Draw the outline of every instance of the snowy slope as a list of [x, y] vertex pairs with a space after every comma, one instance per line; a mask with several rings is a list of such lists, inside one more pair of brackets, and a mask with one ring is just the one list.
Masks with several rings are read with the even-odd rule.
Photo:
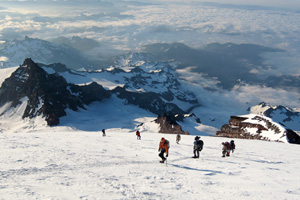
[[[1, 153], [0, 157], [1, 167], [0, 191], [1, 199], [93, 199], [210, 199], [271, 199], [298, 199], [300, 194], [299, 182], [300, 178], [298, 171], [300, 163], [298, 156], [300, 146], [282, 143], [235, 139], [236, 151], [229, 157], [221, 158], [221, 142], [226, 141], [225, 138], [208, 137], [202, 136], [201, 138], [204, 142], [204, 148], [199, 159], [191, 159], [192, 153], [194, 136], [182, 136], [182, 140], [178, 146], [175, 142], [175, 135], [164, 135], [145, 131], [141, 132], [142, 140], [136, 140], [135, 132], [124, 129], [110, 129], [106, 131], [108, 137], [102, 137], [101, 131], [77, 131], [67, 127], [50, 128], [42, 130], [25, 130], [15, 133], [0, 133], [0, 143]], [[162, 136], [170, 140], [171, 144], [170, 153], [167, 164], [160, 164], [157, 150], [159, 141]]]
[[5, 79], [11, 76], [11, 74], [19, 67], [10, 67], [12, 68], [1, 69], [0, 72], [1, 72], [0, 75], [0, 86], [1, 86]]
[[[77, 112], [67, 109], [67, 116], [61, 118], [61, 126], [47, 127], [44, 119], [40, 116], [30, 120], [20, 118], [27, 104], [26, 97], [21, 99], [22, 103], [13, 109], [8, 109], [9, 103], [1, 107], [0, 112], [0, 176], [0, 199], [93, 199], [214, 199], [298, 199], [300, 194], [299, 179], [300, 181], [298, 153], [300, 146], [283, 143], [235, 139], [236, 151], [228, 158], [221, 158], [221, 143], [229, 138], [202, 136], [204, 143], [204, 149], [201, 153], [201, 158], [196, 160], [191, 158], [193, 147], [194, 136], [183, 135], [179, 146], [175, 142], [176, 135], [158, 134], [159, 126], [153, 122], [157, 116], [134, 105], [130, 105], [113, 95], [110, 99], [100, 102], [95, 102]], [[109, 70], [97, 73], [79, 72], [75, 74], [65, 71], [64, 77], [79, 84], [84, 84], [94, 80], [100, 81], [108, 88], [112, 88], [119, 84], [125, 84], [115, 81], [124, 79], [130, 75], [125, 71], [119, 76], [109, 76]], [[167, 164], [160, 164], [157, 150], [159, 141], [162, 136], [171, 141], [170, 155]], [[151, 78], [157, 78], [155, 84], [149, 84], [148, 90], [164, 90], [163, 82], [172, 76], [157, 76], [150, 70], [156, 70], [155, 66], [143, 63], [140, 67], [147, 69]], [[213, 128], [202, 124], [195, 125], [190, 118], [186, 118], [184, 124], [185, 128], [195, 127], [196, 131], [191, 134], [207, 135]], [[3, 69], [0, 78], [1, 84], [13, 71], [8, 69]], [[140, 129], [142, 140], [136, 140], [135, 131]], [[190, 102], [177, 99], [184, 106], [188, 107]], [[101, 128], [106, 128], [107, 137], [102, 137]], [[128, 84], [128, 88], [137, 91], [135, 85]], [[172, 90], [177, 96], [176, 90]], [[105, 77], [100, 77], [105, 73]]]
[[[67, 110], [67, 116], [61, 118], [61, 126], [66, 126], [77, 130], [92, 131], [98, 131], [103, 129], [124, 129], [134, 131], [135, 129], [151, 131], [158, 132], [159, 128], [158, 125], [154, 121], [157, 116], [152, 113], [139, 108], [139, 107], [132, 105], [126, 105], [123, 100], [122, 100], [114, 96], [109, 99], [99, 102], [95, 102], [86, 107], [86, 111], [82, 109], [77, 112], [71, 110]], [[152, 127], [156, 127], [154, 130], [147, 128], [148, 126]]]

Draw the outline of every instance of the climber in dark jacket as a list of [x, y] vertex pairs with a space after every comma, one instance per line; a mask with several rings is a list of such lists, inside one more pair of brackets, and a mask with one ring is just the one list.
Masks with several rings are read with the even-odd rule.
[[202, 140], [201, 141], [199, 136], [197, 136], [195, 137], [194, 146], [194, 154], [193, 158], [199, 158], [200, 155], [199, 152], [202, 151], [203, 147], [204, 144]]

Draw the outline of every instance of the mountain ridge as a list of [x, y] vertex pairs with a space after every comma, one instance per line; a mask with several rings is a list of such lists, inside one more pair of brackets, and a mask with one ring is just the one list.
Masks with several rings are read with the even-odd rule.
[[[113, 95], [121, 99], [124, 99], [127, 104], [135, 105], [142, 109], [147, 110], [157, 115], [168, 113], [168, 114], [181, 116], [180, 121], [184, 118], [185, 111], [172, 102], [176, 98], [183, 100], [180, 96], [178, 96], [167, 89], [169, 95], [157, 93], [150, 91], [134, 91], [133, 88], [139, 89], [141, 84], [145, 84], [141, 80], [133, 81], [126, 78], [127, 84], [122, 86], [117, 86], [111, 90], [103, 88], [103, 86], [94, 81], [89, 83], [81, 84], [76, 84], [70, 83], [62, 76], [58, 72], [48, 73], [49, 67], [55, 67], [59, 64], [49, 65], [36, 64], [29, 58], [24, 61], [24, 63], [4, 81], [0, 89], [0, 104], [3, 105], [8, 102], [12, 102], [12, 106], [14, 107], [21, 103], [20, 99], [24, 97], [28, 97], [26, 108], [21, 118], [33, 118], [37, 116], [42, 115], [50, 126], [61, 124], [59, 119], [66, 115], [65, 109], [69, 109], [76, 111], [79, 109], [85, 109], [85, 105], [88, 105], [93, 102], [100, 101]], [[145, 72], [137, 67], [131, 70], [137, 75], [132, 77], [137, 77], [149, 79], [149, 77], [142, 76]], [[70, 75], [78, 77], [83, 76], [80, 72], [74, 73], [69, 70], [61, 70], [61, 73], [67, 73]], [[172, 84], [176, 88], [179, 83], [170, 80], [168, 87], [172, 88]], [[171, 74], [164, 78], [175, 80]], [[187, 104], [194, 103], [198, 102], [187, 100]], [[113, 70], [104, 72], [115, 74]], [[126, 73], [121, 70], [116, 73]], [[102, 73], [97, 71], [97, 74]], [[157, 73], [163, 73], [161, 71]], [[159, 84], [157, 82], [153, 84]]]
[[[134, 105], [141, 109], [151, 112], [157, 116], [166, 114], [177, 115], [176, 119], [183, 129], [194, 135], [199, 131], [203, 134], [208, 134], [212, 135], [216, 134], [217, 128], [208, 124], [201, 124], [201, 121], [208, 121], [206, 120], [201, 120], [196, 116], [200, 114], [198, 108], [202, 108], [201, 99], [196, 95], [196, 90], [191, 90], [178, 78], [175, 67], [169, 62], [154, 62], [147, 58], [147, 54], [128, 53], [124, 55], [113, 65], [108, 68], [94, 71], [74, 71], [59, 63], [46, 65], [41, 63], [35, 65], [44, 70], [47, 75], [42, 76], [61, 77], [56, 79], [62, 80], [64, 87], [68, 89], [58, 93], [66, 94], [70, 93], [70, 99], [76, 103], [69, 104], [64, 102], [60, 107], [58, 114], [48, 115], [40, 111], [37, 100], [29, 100], [29, 106], [25, 113], [24, 117], [33, 117], [42, 113], [52, 119], [53, 123], [49, 120], [48, 125], [58, 125], [60, 117], [67, 115], [65, 111], [68, 108], [75, 111], [79, 109], [85, 109], [85, 106], [102, 99], [96, 95], [101, 89], [107, 98], [113, 96], [123, 101], [122, 105]], [[287, 125], [285, 129], [297, 130], [297, 126], [291, 128]], [[273, 121], [282, 124], [280, 121], [275, 120]], [[4, 97], [2, 105], [6, 102]], [[205, 114], [200, 113], [202, 117]], [[191, 114], [194, 113], [194, 118]], [[61, 97], [59, 99], [66, 98]]]
[[[84, 108], [84, 104], [88, 104], [95, 100], [100, 100], [109, 96], [102, 86], [93, 83], [85, 86], [78, 86], [67, 83], [64, 78], [55, 74], [49, 74], [28, 58], [24, 62], [16, 71], [11, 74], [11, 76], [4, 81], [0, 89], [0, 104], [3, 105], [8, 102], [12, 102], [12, 106], [15, 107], [22, 102], [19, 100], [24, 97], [28, 97], [28, 103], [24, 112], [22, 118], [31, 118], [42, 115], [50, 126], [59, 124], [59, 118], [65, 115], [65, 109], [69, 108], [76, 111], [79, 108]], [[82, 94], [86, 94], [83, 97]]]

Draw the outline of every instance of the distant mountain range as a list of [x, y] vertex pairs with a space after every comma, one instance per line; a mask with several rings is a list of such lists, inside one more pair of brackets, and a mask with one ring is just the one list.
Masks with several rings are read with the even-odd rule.
[[[61, 45], [41, 40], [26, 37], [24, 41], [13, 41], [8, 43], [1, 50], [1, 56], [9, 58], [4, 62], [4, 67], [18, 65], [23, 56], [34, 57], [30, 59], [26, 59], [20, 67], [6, 77], [0, 77], [3, 81], [0, 91], [0, 114], [7, 112], [10, 107], [15, 108], [21, 105], [26, 105], [21, 117], [32, 119], [38, 116], [42, 116], [50, 126], [60, 124], [60, 118], [66, 115], [67, 108], [74, 111], [85, 108], [93, 102], [114, 97], [122, 100], [124, 104], [133, 105], [143, 110], [149, 111], [157, 116], [168, 116], [168, 120], [171, 124], [175, 121], [182, 126], [182, 132], [187, 131], [193, 134], [201, 130], [202, 134], [214, 135], [220, 127], [214, 126], [216, 119], [211, 119], [212, 123], [202, 124], [199, 116], [206, 116], [201, 111], [202, 103], [203, 99], [199, 99], [196, 89], [190, 90], [191, 84], [178, 78], [178, 69], [187, 67], [188, 62], [195, 62], [187, 59], [192, 55], [205, 54], [212, 58], [215, 51], [220, 55], [228, 50], [237, 58], [236, 54], [242, 54], [247, 58], [247, 52], [240, 51], [244, 46], [229, 44], [220, 45], [216, 44], [209, 45], [205, 51], [192, 49], [182, 44], [158, 44], [146, 47], [145, 53], [128, 53], [115, 58], [109, 67], [95, 70], [73, 70], [61, 63], [68, 63], [76, 68], [84, 66], [91, 61], [85, 60], [78, 50], [70, 46], [74, 41], [85, 42], [79, 38], [73, 38], [72, 40], [60, 39]], [[262, 119], [269, 118], [283, 128], [279, 130], [300, 130], [300, 115], [298, 110], [293, 109], [282, 106], [272, 106], [266, 103], [262, 103], [256, 106], [249, 108], [248, 112]], [[268, 130], [272, 136], [258, 135], [252, 138], [283, 141], [279, 139], [274, 139], [272, 131]], [[248, 49], [264, 51], [276, 51], [276, 50], [255, 46], [247, 46]], [[212, 75], [203, 64], [201, 68], [208, 76]], [[222, 79], [222, 73], [220, 72], [221, 85], [229, 83]], [[89, 40], [90, 48], [97, 44]], [[246, 110], [240, 110], [241, 114], [245, 114]], [[281, 137], [287, 133], [281, 131]], [[243, 131], [246, 135], [250, 133]]]
[[297, 130], [299, 129], [300, 119], [300, 112], [297, 110], [287, 107], [279, 105], [280, 106], [273, 106], [267, 103], [263, 102], [258, 105], [252, 107], [248, 109], [250, 113], [252, 113], [262, 115], [271, 118], [275, 121], [279, 123], [283, 126], [289, 129]]
[[[185, 134], [189, 131], [174, 127], [180, 124], [189, 123], [190, 126], [195, 127], [201, 123], [201, 119], [197, 118], [197, 113], [190, 115], [194, 108], [201, 106], [198, 101], [194, 93], [184, 88], [181, 82], [177, 80], [174, 74], [174, 69], [166, 63], [137, 62], [142, 55], [136, 54], [129, 54], [121, 59], [119, 63], [123, 63], [123, 70], [115, 66], [109, 69], [92, 72], [82, 72], [70, 70], [60, 64], [44, 65], [35, 63], [30, 59], [26, 59], [23, 64], [12, 73], [8, 78], [4, 80], [0, 89], [0, 105], [7, 109], [1, 109], [3, 114], [11, 107], [16, 107], [25, 103], [26, 107], [22, 115], [22, 119], [31, 119], [41, 115], [46, 121], [49, 126], [60, 125], [60, 118], [66, 115], [66, 109], [70, 109], [76, 112], [79, 108], [83, 109], [92, 102], [108, 99], [112, 96], [125, 100], [124, 103], [137, 106], [141, 109], [149, 111], [159, 116], [164, 116], [167, 118], [162, 118], [158, 117], [158, 122], [161, 126], [161, 131], [164, 132]], [[298, 123], [300, 114], [282, 106], [274, 107], [263, 103], [248, 110], [252, 113], [257, 113], [252, 117], [246, 116], [232, 118], [229, 125], [224, 125], [216, 135], [222, 136], [281, 141], [286, 140], [286, 129], [284, 123]], [[275, 120], [282, 119], [280, 125], [267, 117], [271, 117]], [[239, 123], [231, 122], [238, 119]]]
[[[142, 109], [147, 110], [159, 116], [168, 116], [165, 121], [183, 121], [185, 117], [190, 117], [184, 115], [195, 107], [200, 105], [192, 92], [183, 89], [175, 77], [172, 68], [164, 63], [157, 65], [148, 65], [132, 66], [126, 70], [115, 68], [91, 73], [83, 72], [75, 72], [62, 67], [58, 68], [59, 72], [55, 70], [59, 64], [48, 65], [36, 64], [28, 57], [21, 66], [14, 71], [11, 76], [4, 80], [0, 89], [0, 105], [6, 107], [5, 112], [11, 107], [16, 107], [25, 102], [26, 107], [22, 115], [23, 119], [28, 118], [32, 119], [38, 116], [44, 117], [48, 125], [52, 126], [60, 124], [60, 118], [66, 115], [66, 109], [70, 109], [76, 111], [80, 108], [85, 109], [85, 106], [93, 102], [98, 101], [115, 96], [124, 100], [126, 104], [135, 105]], [[200, 123], [199, 119], [195, 118], [194, 123]]]
[[66, 65], [71, 69], [76, 69], [85, 67], [90, 66], [96, 66], [95, 62], [90, 60], [85, 56], [78, 50], [69, 45], [50, 42], [43, 40], [26, 37], [24, 40], [17, 40], [7, 41], [0, 50], [0, 56], [7, 59], [1, 60], [3, 67], [7, 67], [18, 66], [23, 63], [24, 59], [30, 57], [36, 62], [47, 64], [56, 63], [62, 63]]
[[[201, 49], [192, 48], [181, 43], [166, 44], [166, 43], [153, 44], [145, 45], [142, 51], [146, 57], [153, 62], [161, 61], [162, 62], [177, 62], [176, 69], [185, 69], [189, 68], [193, 73], [201, 74], [205, 77], [212, 78], [217, 78], [219, 87], [230, 90], [241, 81], [251, 84], [259, 84], [274, 88], [292, 88], [299, 91], [300, 77], [296, 76], [285, 75], [275, 76], [267, 73], [270, 66], [265, 63], [262, 54], [269, 52], [282, 52], [282, 50], [251, 44], [239, 44], [227, 43], [223, 44], [215, 43], [209, 44], [205, 47]], [[31, 57], [35, 62], [47, 64], [57, 63], [61, 63], [65, 65], [70, 69], [78, 69], [82, 68], [95, 70], [103, 68], [103, 64], [112, 65], [118, 58], [103, 58], [100, 53], [105, 54], [103, 50], [97, 53], [97, 49], [101, 46], [97, 41], [86, 38], [74, 37], [70, 38], [60, 37], [53, 39], [51, 42], [35, 38], [25, 37], [25, 40], [16, 40], [8, 41], [1, 45], [0, 52], [1, 57], [6, 59], [0, 59], [1, 64], [5, 67], [17, 66], [21, 64], [25, 58]]]

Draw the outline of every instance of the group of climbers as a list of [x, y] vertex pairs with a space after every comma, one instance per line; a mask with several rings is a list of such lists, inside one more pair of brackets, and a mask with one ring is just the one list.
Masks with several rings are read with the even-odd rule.
[[[168, 157], [169, 153], [169, 149], [170, 145], [169, 141], [162, 137], [160, 142], [159, 145], [158, 151], [160, 151], [159, 156], [162, 160], [159, 162], [163, 163], [165, 162], [167, 157]], [[202, 151], [204, 143], [200, 138], [201, 137], [197, 136], [195, 137], [194, 146], [194, 156], [191, 158], [199, 158], [200, 155], [199, 152]], [[176, 138], [176, 142], [178, 145], [181, 139], [181, 138], [180, 134], [177, 134]], [[166, 153], [166, 157], [164, 157], [164, 153]]]
[[[165, 162], [169, 154], [169, 149], [170, 145], [169, 141], [162, 137], [160, 142], [158, 151], [160, 151], [159, 156], [162, 160], [159, 162], [163, 163]], [[195, 138], [193, 149], [194, 156], [191, 158], [199, 158], [200, 156], [200, 152], [202, 151], [204, 144], [204, 142], [199, 138], [201, 137], [197, 136]], [[223, 142], [222, 145], [223, 145], [222, 152], [223, 156], [222, 157], [228, 156], [229, 158], [230, 154], [230, 151], [234, 152], [235, 148], [235, 145], [234, 140], [231, 140], [229, 144], [229, 142]], [[176, 143], [179, 144], [181, 137], [179, 133], [176, 137]], [[166, 153], [166, 157], [164, 157], [164, 153]]]
[[[170, 142], [166, 139], [163, 136], [160, 141], [158, 150], [160, 153], [159, 152], [159, 156], [162, 160], [159, 162], [163, 163], [165, 162], [169, 154]], [[201, 137], [197, 136], [193, 139], [195, 140], [194, 143], [193, 150], [194, 156], [191, 158], [199, 158], [200, 156], [200, 152], [202, 151], [204, 144], [204, 142], [199, 138]], [[233, 140], [231, 140], [229, 144], [229, 142], [222, 142], [222, 157], [226, 157], [225, 156], [229, 157], [231, 151], [234, 152], [235, 148], [235, 144]], [[178, 145], [181, 139], [181, 138], [180, 134], [177, 134], [176, 137], [176, 142]], [[137, 129], [136, 133], [137, 139], [140, 140], [141, 140], [141, 135], [139, 131]], [[105, 129], [102, 129], [103, 136], [106, 136]], [[164, 155], [166, 152], [166, 158]]]

